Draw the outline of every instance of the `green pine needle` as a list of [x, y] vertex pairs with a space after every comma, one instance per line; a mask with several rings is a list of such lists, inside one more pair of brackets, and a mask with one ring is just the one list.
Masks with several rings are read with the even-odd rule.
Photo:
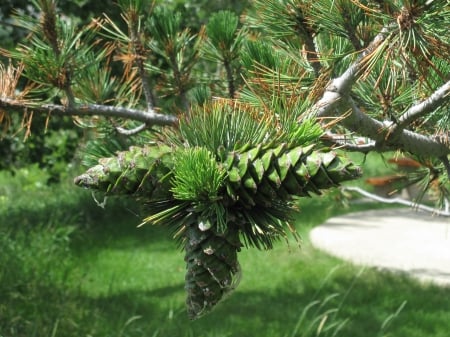
[[205, 148], [196, 147], [184, 149], [176, 153], [176, 161], [173, 170], [173, 174], [172, 187], [171, 191], [176, 199], [194, 201], [213, 201], [217, 199], [225, 177], [227, 173], [217, 163], [213, 154]]
[[233, 45], [238, 25], [238, 18], [233, 12], [229, 11], [220, 11], [213, 14], [210, 19], [206, 27], [206, 31], [209, 38], [211, 42], [214, 47], [220, 50], [230, 50]]
[[194, 107], [190, 112], [189, 116], [180, 119], [178, 130], [166, 129], [163, 135], [166, 138], [167, 142], [180, 147], [204, 147], [221, 159], [230, 151], [237, 151], [244, 147], [252, 147], [264, 142], [268, 136], [270, 131], [267, 121], [242, 107], [238, 104], [233, 105], [229, 101], [223, 100], [209, 104], [205, 104], [200, 107]]

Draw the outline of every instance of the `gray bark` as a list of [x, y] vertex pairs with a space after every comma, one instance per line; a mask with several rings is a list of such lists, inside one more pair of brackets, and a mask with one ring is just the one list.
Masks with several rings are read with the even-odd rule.
[[145, 123], [147, 125], [174, 125], [178, 119], [176, 116], [157, 113], [153, 110], [148, 111], [128, 108], [93, 104], [81, 104], [73, 106], [67, 106], [52, 104], [41, 105], [25, 103], [18, 101], [5, 98], [0, 98], [0, 108], [12, 112], [20, 110], [21, 111], [27, 110], [51, 115], [64, 116], [94, 116], [94, 115], [110, 117], [116, 117], [138, 121]]
[[[405, 112], [397, 124], [390, 121], [380, 121], [372, 118], [359, 109], [350, 96], [352, 87], [359, 75], [364, 64], [364, 58], [371, 52], [381, 45], [387, 37], [388, 30], [384, 29], [374, 40], [364, 53], [340, 76], [333, 79], [327, 87], [321, 99], [310, 109], [310, 115], [319, 118], [335, 118], [342, 125], [352, 133], [372, 139], [375, 144], [364, 144], [360, 147], [363, 153], [369, 150], [384, 151], [399, 149], [421, 156], [445, 157], [450, 154], [450, 143], [447, 135], [435, 136], [431, 135], [427, 136], [405, 129], [413, 120], [426, 114], [447, 103], [450, 99], [450, 81], [446, 82], [429, 97], [420, 103], [413, 106]], [[349, 149], [358, 151], [358, 147], [353, 144], [349, 144]], [[345, 147], [345, 143], [340, 145]]]

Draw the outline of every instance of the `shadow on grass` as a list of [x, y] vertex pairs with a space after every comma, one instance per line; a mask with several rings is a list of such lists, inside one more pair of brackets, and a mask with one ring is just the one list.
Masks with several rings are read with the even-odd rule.
[[121, 336], [120, 332], [129, 324], [130, 319], [142, 320], [133, 332], [142, 332], [142, 334], [123, 334], [123, 336], [138, 336], [151, 335], [152, 330], [156, 331], [166, 314], [161, 311], [160, 304], [166, 297], [170, 297], [175, 292], [179, 292], [183, 285], [165, 287], [145, 292], [140, 292], [129, 291], [112, 295], [93, 298], [80, 293], [75, 293], [71, 290], [44, 284], [34, 285], [33, 290], [24, 288], [8, 289], [8, 293], [2, 294], [2, 305], [0, 305], [0, 336], [11, 337], [28, 336]]
[[149, 225], [137, 228], [141, 221], [139, 205], [130, 198], [108, 198], [105, 208], [99, 207], [89, 192], [72, 187], [66, 190], [60, 187], [56, 189], [44, 188], [17, 199], [13, 196], [8, 196], [8, 200], [0, 208], [0, 230], [6, 231], [9, 235], [13, 236], [18, 232], [25, 232], [41, 229], [71, 226], [75, 229], [71, 237], [71, 248], [75, 252], [79, 250], [96, 249], [106, 246], [115, 245], [119, 248], [127, 249], [142, 245], [146, 245], [170, 238], [170, 231], [166, 228], [156, 227]]

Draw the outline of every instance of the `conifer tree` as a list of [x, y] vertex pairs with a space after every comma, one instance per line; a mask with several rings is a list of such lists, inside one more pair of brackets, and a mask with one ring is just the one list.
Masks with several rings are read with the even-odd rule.
[[6, 128], [12, 115], [21, 114], [28, 124], [34, 114], [44, 114], [51, 118], [71, 115], [80, 127], [95, 128], [97, 136], [108, 132], [133, 137], [134, 146], [117, 153], [95, 145], [87, 152], [98, 162], [74, 180], [79, 186], [102, 191], [107, 195], [129, 195], [143, 206], [143, 223], [170, 226], [185, 251], [187, 304], [189, 316], [194, 319], [208, 312], [238, 285], [240, 271], [237, 254], [243, 245], [270, 250], [274, 241], [296, 231], [290, 222], [299, 199], [336, 186], [344, 181], [358, 178], [362, 172], [343, 153], [354, 150], [362, 153], [394, 151], [408, 154], [422, 165], [412, 179], [439, 190], [442, 204], [448, 200], [449, 154], [450, 38], [446, 31], [450, 25], [450, 7], [447, 0], [389, 0], [385, 1], [339, 0], [254, 0], [241, 18], [229, 11], [215, 12], [201, 29], [195, 31], [184, 26], [181, 15], [143, 0], [119, 0], [123, 22], [116, 22], [106, 16], [93, 19], [89, 25], [80, 27], [59, 12], [56, 1], [40, 0], [34, 2], [40, 14], [35, 17], [17, 16], [17, 23], [29, 31], [28, 40], [12, 51], [1, 51], [12, 61], [0, 68], [0, 120]]

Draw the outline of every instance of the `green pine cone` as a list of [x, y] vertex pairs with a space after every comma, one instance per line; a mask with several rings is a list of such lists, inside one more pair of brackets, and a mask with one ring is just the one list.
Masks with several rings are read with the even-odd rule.
[[185, 280], [185, 287], [187, 294], [186, 304], [189, 318], [196, 319], [209, 312], [229, 293], [235, 289], [239, 282], [240, 276], [240, 268], [237, 257], [237, 253], [241, 246], [238, 231], [229, 227], [225, 233], [219, 235], [212, 230], [207, 230], [203, 231], [197, 226], [192, 225], [187, 228], [185, 235], [186, 239], [185, 244], [185, 259], [187, 266], [187, 270]]
[[149, 199], [160, 193], [166, 193], [170, 189], [168, 179], [163, 179], [168, 175], [170, 171], [165, 162], [171, 157], [166, 155], [171, 149], [167, 147], [147, 146], [145, 147], [132, 147], [127, 151], [119, 152], [115, 157], [99, 159], [99, 164], [87, 170], [87, 172], [75, 178], [74, 183], [81, 187], [102, 191], [110, 195], [119, 195], [121, 194], [132, 195]]
[[260, 204], [270, 205], [270, 200], [276, 199], [281, 200], [287, 200], [292, 196], [308, 196], [312, 193], [319, 194], [321, 190], [337, 186], [343, 181], [355, 179], [361, 175], [361, 170], [350, 161], [333, 151], [327, 152], [314, 151], [313, 146], [289, 148], [285, 143], [275, 148], [264, 149], [260, 146], [243, 153], [234, 152], [229, 154], [224, 164], [228, 173], [226, 185], [228, 195], [236, 202], [242, 203], [248, 208]]

